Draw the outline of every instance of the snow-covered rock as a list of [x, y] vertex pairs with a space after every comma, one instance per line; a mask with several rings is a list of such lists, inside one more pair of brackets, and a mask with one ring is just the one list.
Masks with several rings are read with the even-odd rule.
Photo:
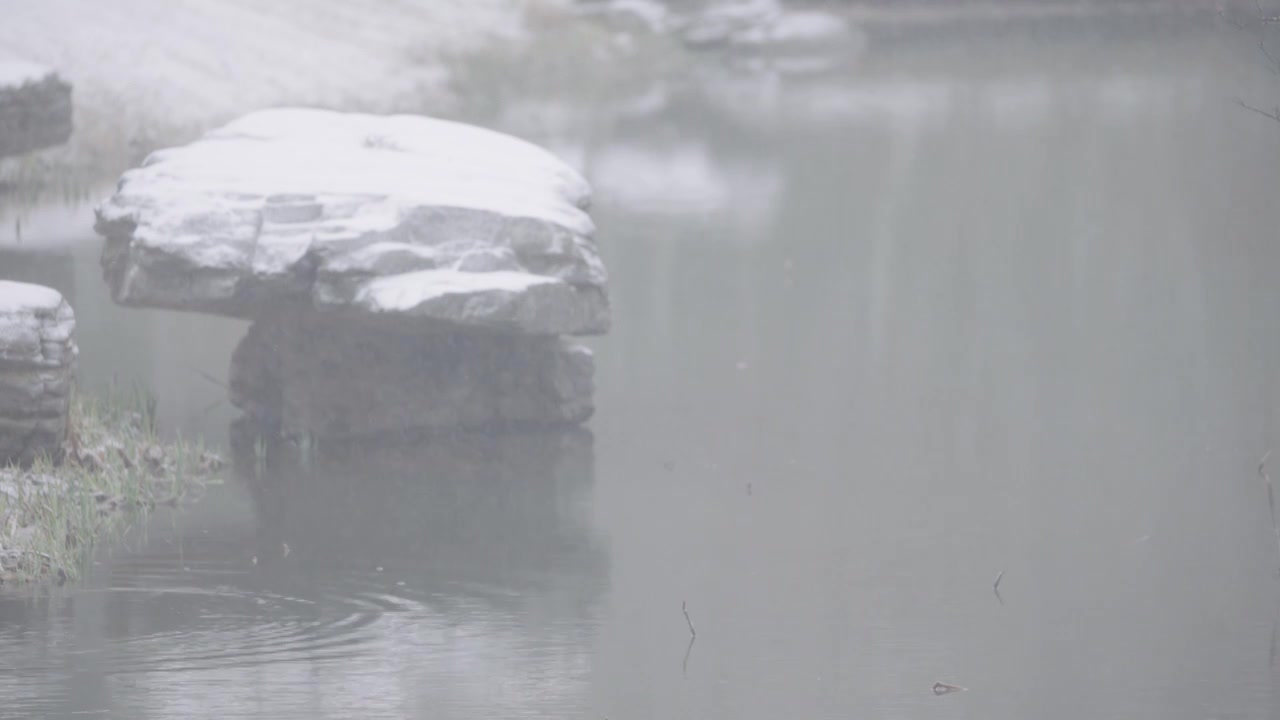
[[593, 413], [593, 360], [590, 351], [558, 338], [470, 334], [436, 334], [404, 333], [346, 322], [334, 323], [310, 312], [301, 315], [287, 312], [257, 321], [234, 353], [230, 373], [231, 401], [261, 428], [288, 435], [309, 433], [325, 437], [373, 437], [399, 433], [566, 426], [583, 422]]
[[673, 15], [665, 4], [659, 0], [592, 0], [585, 2], [580, 2], [572, 7], [583, 16], [602, 16], [621, 25], [633, 23], [650, 32], [662, 32], [669, 28], [673, 20]]
[[[696, 51], [713, 51], [724, 56], [731, 66], [748, 73], [779, 72], [790, 75], [806, 75], [831, 70], [856, 59], [866, 48], [865, 35], [837, 11], [818, 9], [800, 9], [783, 4], [780, 0], [714, 0], [695, 4], [693, 8], [668, 12], [659, 23], [648, 23], [654, 33], [674, 33], [686, 47]], [[607, 19], [614, 19], [624, 10], [636, 13], [631, 0], [614, 0], [588, 6]]]
[[71, 87], [51, 69], [33, 63], [0, 61], [0, 157], [25, 153], [35, 150], [64, 143], [72, 132]]
[[720, 45], [732, 42], [741, 35], [755, 28], [772, 23], [783, 14], [784, 10], [778, 0], [756, 0], [730, 1], [710, 5], [693, 14], [682, 22], [682, 39], [691, 47], [704, 47]]
[[594, 242], [594, 226], [586, 212], [591, 190], [579, 174], [543, 149], [512, 137], [473, 126], [416, 116], [376, 116], [303, 109], [281, 109], [251, 113], [187, 146], [159, 151], [122, 177], [116, 194], [98, 209], [97, 230], [104, 236], [103, 271], [118, 303], [251, 317], [284, 302], [311, 306], [318, 314], [369, 321], [405, 330], [493, 331], [528, 335], [604, 333], [610, 325], [605, 273]]
[[74, 312], [59, 292], [46, 287], [0, 280], [0, 464], [29, 462], [42, 453], [57, 454], [65, 437], [77, 349], [72, 337], [75, 325]]
[[844, 20], [834, 15], [817, 11], [795, 11], [779, 13], [762, 22], [749, 25], [734, 33], [731, 39], [740, 45], [779, 48], [787, 47], [810, 48], [827, 43], [840, 43], [850, 40], [850, 29]]

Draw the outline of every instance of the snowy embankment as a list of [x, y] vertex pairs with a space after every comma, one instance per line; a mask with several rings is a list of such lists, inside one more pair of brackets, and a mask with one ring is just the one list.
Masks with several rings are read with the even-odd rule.
[[562, 6], [567, 0], [435, 0], [413, 3], [384, 0], [356, 3], [345, 0], [195, 0], [179, 3], [163, 0], [119, 0], [104, 4], [71, 0], [0, 0], [0, 60], [21, 59], [53, 67], [76, 88], [77, 132], [67, 152], [74, 166], [90, 164], [113, 175], [156, 147], [187, 140], [244, 112], [272, 106], [303, 105], [372, 112], [409, 111], [437, 114], [448, 110], [454, 98], [448, 66], [489, 47], [523, 43], [526, 12], [533, 8]]

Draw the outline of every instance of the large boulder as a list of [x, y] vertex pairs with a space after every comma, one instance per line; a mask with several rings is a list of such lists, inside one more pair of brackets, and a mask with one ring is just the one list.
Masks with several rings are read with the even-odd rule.
[[331, 438], [366, 438], [398, 433], [437, 433], [464, 430], [543, 428], [579, 424], [592, 415], [593, 361], [590, 351], [559, 338], [472, 334], [413, 334], [344, 322], [334, 323], [311, 313], [281, 313], [255, 322], [233, 354], [230, 376], [231, 401], [260, 426], [284, 435], [310, 433]]
[[72, 337], [75, 324], [73, 311], [59, 292], [46, 287], [22, 283], [0, 281], [0, 465], [11, 463], [28, 463], [41, 454], [57, 455], [66, 435], [77, 348]]
[[123, 175], [115, 194], [97, 210], [97, 229], [106, 239], [102, 267], [117, 303], [251, 317], [283, 303], [307, 307], [318, 314], [412, 331], [479, 331], [526, 335], [593, 334], [607, 331], [609, 319], [605, 272], [593, 239], [594, 227], [586, 211], [590, 188], [576, 172], [541, 148], [509, 136], [468, 125], [415, 116], [377, 116], [284, 108], [249, 114], [187, 146], [153, 153], [141, 167]]
[[0, 157], [21, 154], [66, 142], [72, 132], [72, 114], [71, 87], [49, 68], [24, 62], [0, 62]]
[[512, 137], [472, 126], [415, 116], [377, 116], [291, 109], [254, 112], [187, 146], [155, 153], [138, 169], [125, 173], [115, 194], [97, 210], [97, 229], [106, 239], [102, 263], [115, 300], [123, 304], [223, 314], [255, 321], [231, 359], [231, 401], [270, 432], [358, 437], [466, 429], [561, 426], [582, 422], [593, 412], [591, 354], [558, 336], [603, 333], [610, 325], [605, 274], [586, 209], [591, 192], [582, 177], [544, 150]]

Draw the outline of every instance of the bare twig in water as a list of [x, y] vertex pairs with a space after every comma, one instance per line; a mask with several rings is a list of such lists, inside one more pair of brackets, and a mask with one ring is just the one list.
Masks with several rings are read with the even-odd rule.
[[1000, 570], [993, 584], [993, 591], [999, 602], [1003, 605], [1003, 600], [999, 590], [999, 586], [1002, 580], [1004, 572]]
[[1269, 68], [1273, 73], [1280, 74], [1280, 61], [1268, 48], [1264, 38], [1260, 38], [1258, 44], [1260, 50], [1268, 60], [1270, 64]]
[[1273, 620], [1271, 635], [1269, 663], [1269, 667], [1273, 669], [1275, 668], [1275, 664], [1277, 652], [1277, 625], [1274, 619]]
[[690, 637], [690, 639], [685, 652], [682, 664], [682, 673], [687, 675], [687, 666], [690, 655], [696, 640], [696, 635]]
[[1236, 99], [1237, 104], [1243, 108], [1263, 116], [1277, 122], [1280, 122], [1280, 107], [1277, 107], [1270, 111], [1262, 109], [1245, 102], [1241, 99]]
[[1258, 466], [1258, 471], [1259, 477], [1265, 481], [1267, 487], [1269, 508], [1273, 531], [1276, 538], [1278, 556], [1277, 558], [1280, 563], [1280, 524], [1277, 520], [1273, 485], [1269, 476], [1265, 469], [1265, 464], [1272, 451], [1268, 450], [1261, 459]]
[[692, 637], [696, 639], [696, 631], [687, 611], [687, 603], [682, 600], [682, 610]]
[[958, 692], [964, 692], [968, 690], [967, 688], [957, 685], [940, 682], [935, 682], [932, 688], [933, 693], [938, 696]]
[[209, 382], [224, 390], [229, 390], [228, 386], [224, 382], [197, 368], [189, 367], [190, 370]]

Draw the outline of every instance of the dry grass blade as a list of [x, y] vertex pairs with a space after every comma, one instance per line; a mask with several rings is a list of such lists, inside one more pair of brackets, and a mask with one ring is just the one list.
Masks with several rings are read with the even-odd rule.
[[1280, 107], [1277, 107], [1272, 110], [1265, 110], [1250, 104], [1241, 99], [1237, 98], [1236, 103], [1241, 107], [1245, 109], [1277, 122], [1280, 122]]
[[228, 385], [211, 374], [197, 368], [191, 367], [189, 369], [198, 376], [210, 383], [224, 390], [229, 390]]

